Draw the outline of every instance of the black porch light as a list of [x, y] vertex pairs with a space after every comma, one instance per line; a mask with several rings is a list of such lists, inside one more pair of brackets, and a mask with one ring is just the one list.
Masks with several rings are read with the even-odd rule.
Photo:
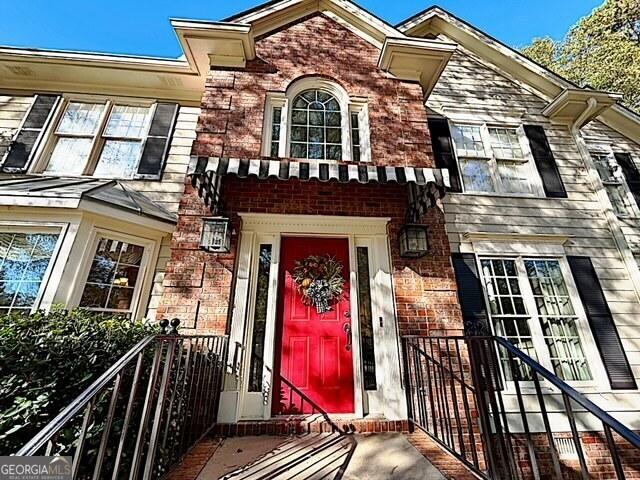
[[229, 253], [231, 246], [232, 225], [230, 219], [226, 217], [212, 217], [203, 219], [203, 226], [201, 235], [200, 248], [208, 252], [215, 253]]
[[419, 258], [425, 256], [428, 252], [429, 244], [428, 246], [427, 226], [419, 224], [406, 224], [400, 231], [399, 239], [400, 241], [400, 256], [406, 258]]

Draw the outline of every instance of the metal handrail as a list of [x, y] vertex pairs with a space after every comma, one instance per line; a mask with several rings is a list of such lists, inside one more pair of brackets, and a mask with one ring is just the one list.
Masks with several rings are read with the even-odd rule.
[[150, 335], [143, 339], [131, 349], [98, 378], [77, 397], [36, 435], [15, 454], [18, 456], [28, 456], [33, 455], [48, 441], [69, 421], [82, 409], [86, 407], [93, 397], [101, 391], [105, 386], [109, 384], [122, 369], [127, 366], [129, 362], [153, 341], [157, 339], [160, 335]]
[[130, 480], [155, 478], [165, 473], [188, 452], [190, 448], [214, 427], [228, 364], [228, 335], [178, 335], [179, 320], [174, 319], [169, 330], [167, 320], [160, 322], [162, 333], [145, 337], [119, 359], [17, 452], [19, 456], [32, 455], [73, 454], [72, 478], [100, 478], [108, 471], [113, 480], [117, 479], [126, 468]]
[[634, 432], [613, 417], [579, 392], [520, 350], [507, 340], [501, 337], [475, 337], [482, 338], [493, 339], [502, 346], [526, 364], [537, 373], [543, 377], [550, 383], [604, 423], [635, 447], [640, 449], [640, 435]]
[[[403, 339], [403, 364], [410, 423], [424, 432], [481, 477], [504, 480], [516, 478], [540, 478], [543, 473], [559, 480], [567, 477], [562, 471], [573, 466], [562, 465], [557, 438], [570, 438], [575, 448], [581, 478], [588, 479], [592, 473], [611, 473], [610, 478], [625, 479], [626, 472], [637, 471], [640, 466], [640, 435], [627, 427], [552, 372], [504, 338], [495, 336], [455, 336], [447, 337], [407, 336]], [[602, 441], [606, 444], [609, 454], [606, 461], [589, 461], [576, 418], [577, 413], [593, 422], [594, 430], [603, 432]], [[570, 436], [557, 437], [558, 429], [550, 420], [547, 404], [551, 396], [561, 396]], [[473, 441], [475, 431], [479, 433], [482, 446], [472, 460], [468, 458], [466, 443]], [[525, 393], [537, 399], [539, 410], [527, 403], [521, 385], [532, 383], [536, 391]], [[515, 410], [505, 401], [504, 394], [516, 396], [517, 405]], [[533, 431], [530, 427], [532, 418], [542, 420]], [[471, 392], [474, 403], [466, 402], [466, 392]], [[543, 392], [542, 381], [549, 387], [549, 396]], [[509, 381], [509, 388], [505, 392], [504, 383]], [[462, 392], [463, 405], [458, 399]]]
[[[465, 383], [465, 380], [456, 374], [448, 368], [444, 364], [433, 357], [419, 348], [414, 344], [410, 344], [411, 347], [416, 350], [417, 353], [443, 370], [445, 372], [453, 379], [460, 383]], [[469, 390], [473, 392], [475, 391], [475, 387], [472, 385], [468, 385]], [[407, 338], [418, 338], [416, 337], [404, 337]]]

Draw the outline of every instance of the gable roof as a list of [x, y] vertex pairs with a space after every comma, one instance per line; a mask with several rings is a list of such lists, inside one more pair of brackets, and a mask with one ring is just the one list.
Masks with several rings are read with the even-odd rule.
[[[481, 58], [488, 61], [515, 79], [528, 85], [551, 103], [567, 91], [592, 91], [589, 89], [580, 87], [525, 56], [521, 53], [442, 8], [438, 6], [433, 6], [396, 25], [397, 29], [409, 36], [423, 36], [429, 33], [441, 33]], [[621, 105], [615, 104], [599, 115], [599, 120], [640, 144], [640, 115]]]
[[223, 22], [247, 24], [251, 24], [256, 37], [261, 36], [292, 22], [316, 12], [322, 13], [338, 21], [345, 26], [380, 48], [387, 37], [406, 37], [403, 33], [388, 22], [350, 0], [272, 0], [227, 18]]

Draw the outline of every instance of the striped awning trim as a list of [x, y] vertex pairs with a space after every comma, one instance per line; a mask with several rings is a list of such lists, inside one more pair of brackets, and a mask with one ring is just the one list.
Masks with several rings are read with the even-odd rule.
[[438, 169], [415, 167], [397, 167], [356, 164], [342, 164], [311, 160], [303, 162], [278, 160], [244, 159], [208, 157], [191, 157], [188, 175], [200, 175], [210, 173], [221, 176], [226, 175], [235, 175], [241, 178], [245, 178], [253, 176], [262, 179], [276, 178], [281, 180], [296, 179], [304, 181], [311, 180], [318, 180], [322, 182], [335, 181], [342, 183], [356, 182], [361, 183], [368, 183], [372, 182], [425, 185], [434, 185], [444, 193], [445, 187], [450, 187], [448, 171], [444, 169]]

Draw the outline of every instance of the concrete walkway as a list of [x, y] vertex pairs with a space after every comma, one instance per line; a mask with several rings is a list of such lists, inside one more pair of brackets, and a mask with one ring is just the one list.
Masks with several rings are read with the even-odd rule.
[[445, 480], [439, 471], [409, 443], [404, 435], [391, 433], [366, 435], [310, 434], [297, 437], [238, 437], [221, 440], [215, 452], [199, 475], [197, 480], [276, 480], [318, 480], [322, 479], [335, 480]]

